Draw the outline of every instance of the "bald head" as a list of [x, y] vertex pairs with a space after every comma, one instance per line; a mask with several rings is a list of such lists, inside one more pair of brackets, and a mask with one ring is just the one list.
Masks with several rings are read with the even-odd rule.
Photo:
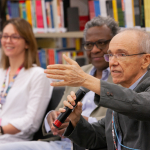
[[[150, 54], [150, 34], [140, 29], [130, 28], [128, 29], [126, 29], [119, 32], [119, 35], [122, 36], [123, 34], [127, 34], [128, 35], [126, 40], [130, 43], [130, 42], [135, 43], [136, 43], [138, 47], [138, 52], [144, 52]], [[135, 42], [134, 41], [135, 39]]]

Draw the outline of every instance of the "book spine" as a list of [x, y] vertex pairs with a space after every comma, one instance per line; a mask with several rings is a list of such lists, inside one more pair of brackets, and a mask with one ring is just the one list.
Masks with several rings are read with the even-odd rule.
[[112, 0], [113, 11], [114, 19], [117, 23], [118, 21], [118, 15], [117, 4], [116, 0]]
[[48, 30], [46, 16], [46, 5], [45, 7], [46, 3], [45, 5], [45, 0], [43, 0], [41, 1], [42, 5], [42, 13], [43, 17], [44, 29], [45, 34]]
[[17, 2], [11, 2], [11, 8], [12, 18], [20, 17], [19, 16], [19, 3]]
[[132, 28], [133, 26], [133, 20], [132, 7], [132, 1], [125, 0], [125, 11], [126, 25], [127, 28]]
[[50, 10], [51, 22], [51, 26], [54, 31], [55, 26], [54, 25], [54, 21], [53, 8], [52, 2], [50, 2]]
[[100, 6], [101, 16], [106, 17], [107, 17], [106, 3], [106, 0], [99, 0]]
[[99, 0], [94, 0], [94, 5], [95, 15], [96, 17], [100, 15], [101, 15], [100, 8], [100, 4]]
[[36, 13], [36, 7], [35, 0], [32, 0], [31, 3], [31, 8], [32, 18], [32, 22], [33, 32], [36, 33], [37, 31], [37, 26]]
[[44, 30], [44, 25], [43, 18], [42, 9], [42, 5], [41, 1], [35, 1], [36, 7], [36, 13], [37, 27], [37, 31], [39, 32], [43, 32]]
[[27, 20], [31, 25], [32, 27], [32, 19], [31, 6], [31, 1], [27, 0], [26, 3], [26, 8], [27, 16]]
[[135, 21], [135, 26], [139, 26], [140, 28], [140, 1], [138, 0], [134, 0], [134, 7]]
[[8, 19], [11, 19], [12, 18], [11, 9], [11, 1], [9, 0], [7, 2], [7, 7], [8, 15]]

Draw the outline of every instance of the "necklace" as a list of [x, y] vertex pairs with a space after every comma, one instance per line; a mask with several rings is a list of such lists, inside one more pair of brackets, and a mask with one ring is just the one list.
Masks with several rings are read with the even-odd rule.
[[8, 73], [10, 69], [10, 66], [7, 70], [5, 76], [4, 81], [2, 85], [2, 89], [0, 93], [0, 109], [2, 109], [2, 107], [6, 101], [6, 97], [7, 97], [9, 91], [13, 85], [15, 80], [23, 66], [20, 66], [17, 70], [15, 75], [13, 77], [13, 81], [9, 83], [8, 87], [5, 93], [4, 92], [6, 85], [6, 81]]

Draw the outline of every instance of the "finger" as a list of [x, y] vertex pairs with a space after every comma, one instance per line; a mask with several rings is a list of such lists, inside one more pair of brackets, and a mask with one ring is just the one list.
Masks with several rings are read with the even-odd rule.
[[63, 112], [67, 111], [63, 108], [59, 108], [59, 111], [63, 113]]
[[55, 120], [57, 117], [57, 112], [56, 111], [52, 111], [53, 120]]
[[55, 69], [64, 70], [72, 68], [70, 67], [72, 66], [65, 64], [67, 65], [61, 64], [56, 64], [52, 65], [48, 65], [46, 70], [49, 69]]
[[63, 57], [66, 61], [67, 62], [71, 65], [77, 65], [79, 64], [75, 61], [71, 59], [64, 54], [63, 53]]
[[68, 95], [67, 98], [68, 102], [69, 102], [74, 106], [76, 104], [74, 100], [71, 95]]
[[52, 86], [65, 86], [70, 85], [68, 83], [64, 81], [59, 81], [61, 82], [53, 82], [49, 84]]
[[80, 102], [78, 102], [76, 108], [80, 110], [82, 110], [82, 103]]
[[64, 101], [63, 103], [65, 107], [67, 107], [71, 109], [73, 109], [73, 107], [68, 101]]
[[[58, 75], [62, 75], [66, 74], [65, 71], [65, 70], [51, 69], [47, 69], [43, 72], [47, 74]], [[68, 70], [69, 70], [69, 69], [68, 68]]]
[[64, 121], [66, 122], [70, 122], [69, 118], [67, 117], [68, 118]]
[[66, 129], [67, 128], [63, 129], [62, 129], [58, 131], [58, 135], [61, 136], [63, 135]]
[[64, 122], [60, 127], [59, 129], [61, 130], [62, 129], [66, 128], [69, 124], [69, 122]]
[[71, 97], [75, 100], [76, 98], [75, 92], [73, 91], [70, 92]]
[[55, 79], [64, 80], [65, 78], [65, 76], [63, 75], [56, 75], [50, 74], [46, 74], [46, 77], [49, 78]]

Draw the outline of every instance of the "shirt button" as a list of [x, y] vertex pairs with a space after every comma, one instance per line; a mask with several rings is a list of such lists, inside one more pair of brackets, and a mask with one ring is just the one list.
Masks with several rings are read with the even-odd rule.
[[108, 97], [110, 94], [108, 91], [107, 93]]

